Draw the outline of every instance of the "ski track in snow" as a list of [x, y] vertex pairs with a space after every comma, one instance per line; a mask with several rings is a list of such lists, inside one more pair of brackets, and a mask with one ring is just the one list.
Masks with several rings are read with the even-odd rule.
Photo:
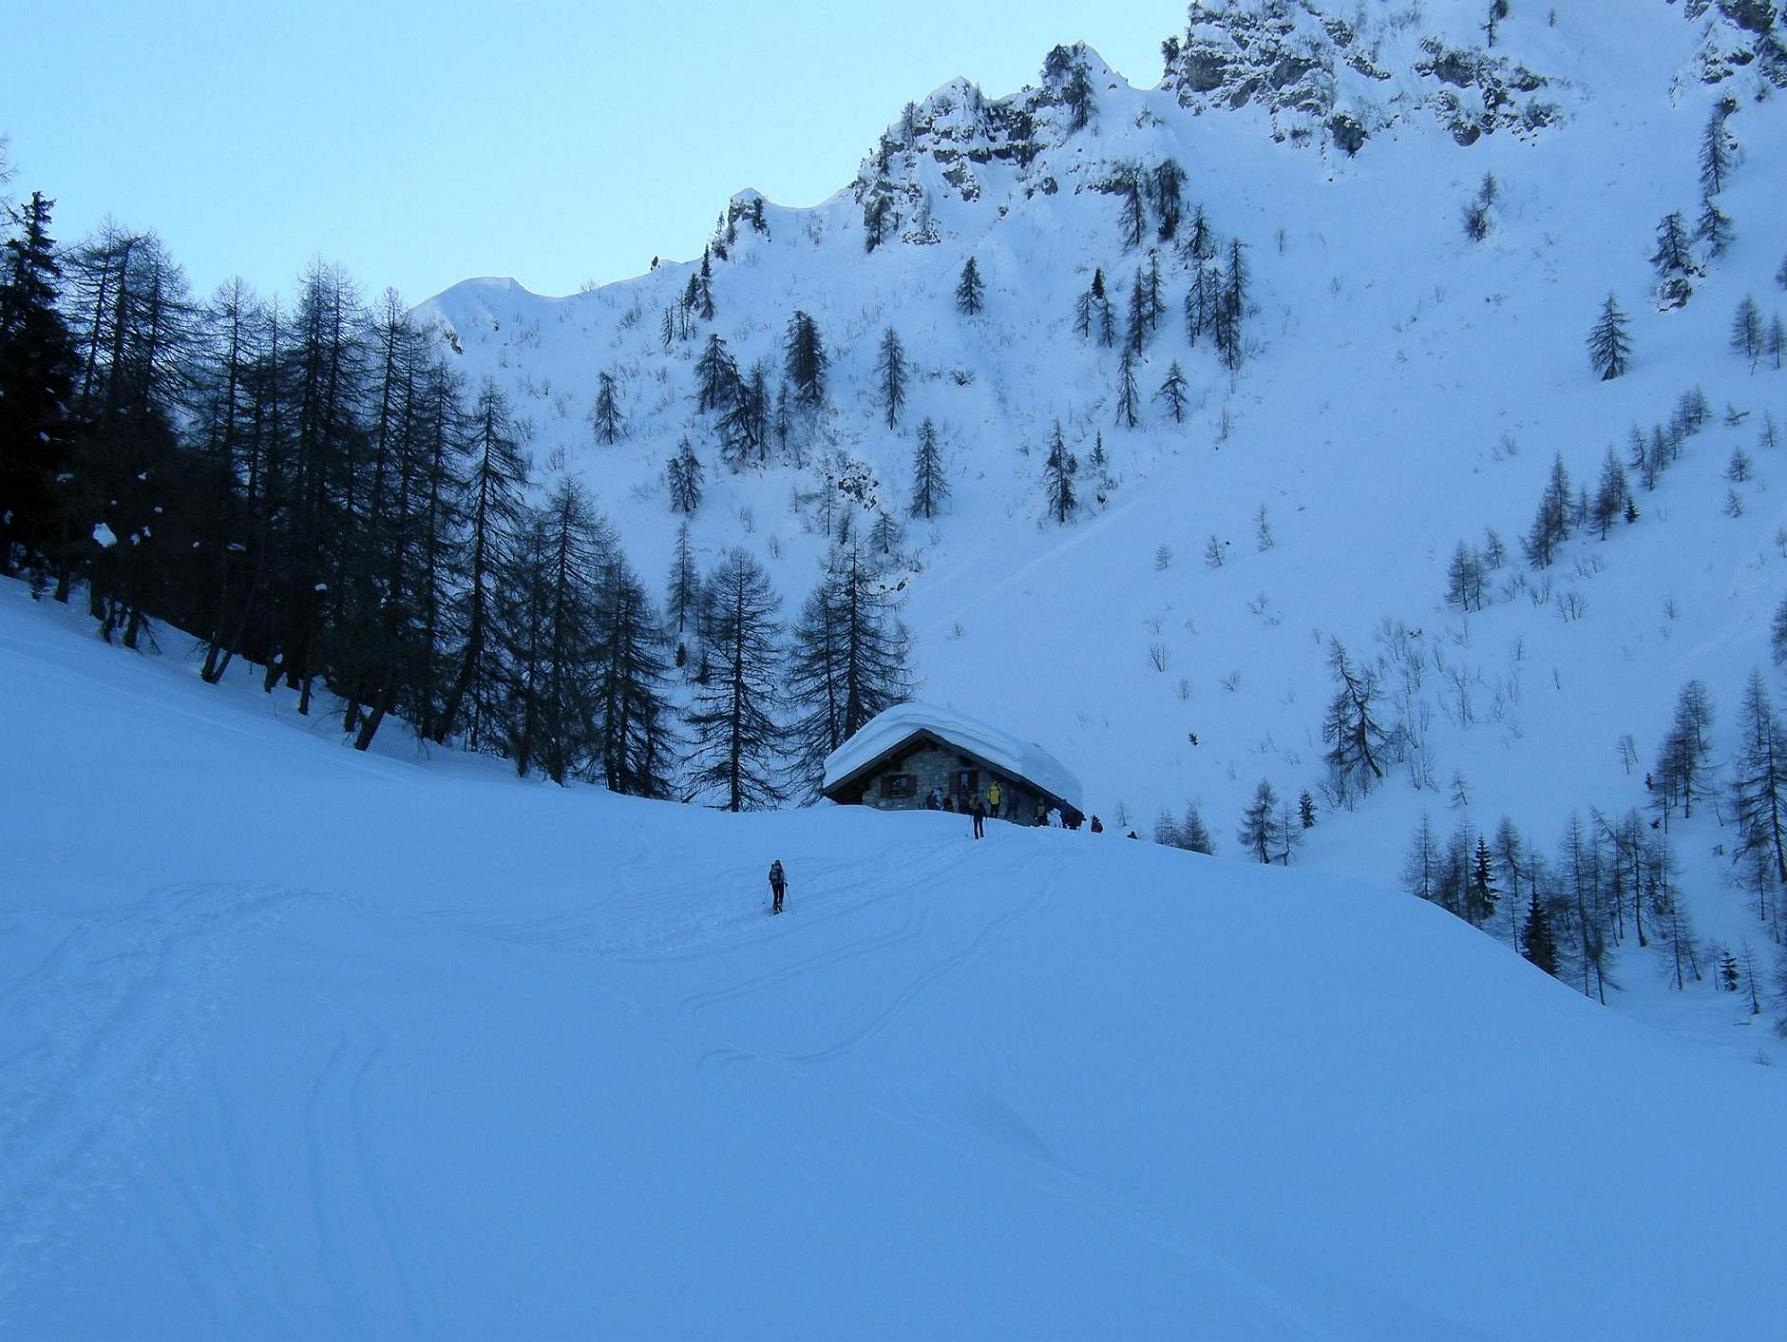
[[269, 888], [195, 885], [158, 890], [113, 912], [85, 915], [35, 968], [3, 989], [0, 1007], [10, 1019], [24, 1018], [42, 1030], [39, 1044], [8, 1060], [1, 1075], [10, 1100], [0, 1122], [0, 1279], [0, 1322], [32, 1269], [64, 1248], [58, 1226], [69, 1216], [113, 1196], [132, 1159], [193, 1073], [196, 1042], [216, 1024], [221, 990], [239, 943], [272, 927], [301, 896]]

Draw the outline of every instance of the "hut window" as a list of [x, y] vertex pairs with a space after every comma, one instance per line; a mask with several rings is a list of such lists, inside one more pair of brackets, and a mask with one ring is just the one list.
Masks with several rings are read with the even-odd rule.
[[904, 799], [916, 796], [917, 777], [912, 774], [889, 774], [882, 777], [881, 784], [881, 796], [885, 799]]
[[973, 769], [958, 770], [954, 776], [954, 789], [957, 795], [968, 797], [978, 794], [978, 771]]

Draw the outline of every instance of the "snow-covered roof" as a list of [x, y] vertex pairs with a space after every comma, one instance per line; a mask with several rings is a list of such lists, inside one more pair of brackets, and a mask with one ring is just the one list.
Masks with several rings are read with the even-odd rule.
[[1071, 772], [1038, 745], [950, 709], [910, 701], [890, 708], [873, 718], [826, 759], [823, 786], [826, 792], [920, 731], [926, 731], [1001, 770], [1025, 780], [1078, 809], [1083, 809], [1081, 784]]

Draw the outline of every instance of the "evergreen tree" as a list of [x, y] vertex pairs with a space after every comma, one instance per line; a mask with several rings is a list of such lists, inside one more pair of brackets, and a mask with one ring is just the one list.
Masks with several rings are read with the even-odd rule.
[[1706, 774], [1709, 770], [1710, 738], [1713, 710], [1709, 694], [1701, 680], [1688, 681], [1681, 691], [1671, 726], [1663, 741], [1653, 775], [1665, 822], [1673, 806], [1680, 804], [1684, 820], [1692, 817], [1692, 801], [1708, 794]]
[[1386, 736], [1376, 717], [1378, 689], [1374, 673], [1368, 668], [1355, 668], [1342, 644], [1335, 638], [1330, 645], [1329, 665], [1337, 686], [1323, 723], [1323, 739], [1330, 746], [1326, 756], [1334, 797], [1348, 803], [1383, 778], [1383, 770], [1377, 758], [1385, 748]]
[[1558, 547], [1570, 536], [1571, 486], [1559, 452], [1554, 457], [1554, 462], [1533, 523], [1523, 544], [1528, 563], [1535, 569], [1548, 568], [1555, 558]]
[[1096, 268], [1089, 289], [1080, 299], [1076, 307], [1075, 331], [1084, 338], [1095, 338], [1098, 343], [1108, 347], [1114, 343], [1115, 331], [1113, 307], [1109, 300], [1102, 268]]
[[1738, 857], [1749, 857], [1769, 879], [1756, 881], [1760, 897], [1771, 882], [1787, 888], [1787, 731], [1775, 714], [1762, 674], [1753, 670], [1748, 680], [1740, 712], [1741, 739], [1735, 763], [1733, 800], [1740, 845]]
[[1520, 945], [1521, 955], [1544, 972], [1556, 978], [1560, 967], [1557, 947], [1551, 927], [1549, 914], [1536, 889], [1530, 899]]
[[1443, 879], [1444, 855], [1428, 815], [1424, 811], [1420, 824], [1411, 842], [1402, 867], [1402, 884], [1406, 892], [1427, 902], [1438, 903]]
[[1045, 486], [1049, 510], [1059, 524], [1065, 525], [1072, 517], [1078, 503], [1073, 481], [1079, 465], [1074, 455], [1068, 448], [1059, 421], [1055, 421], [1051, 435], [1048, 455], [1045, 465]]
[[1484, 836], [1478, 834], [1473, 854], [1466, 909], [1466, 919], [1477, 927], [1485, 926], [1493, 917], [1500, 895], [1495, 882], [1492, 860], [1488, 843]]
[[1762, 357], [1765, 348], [1764, 327], [1760, 310], [1753, 297], [1747, 295], [1740, 303], [1734, 316], [1729, 341], [1732, 350], [1748, 360], [1753, 373]]
[[1732, 159], [1730, 138], [1725, 128], [1726, 109], [1722, 105], [1714, 107], [1701, 138], [1699, 153], [1700, 182], [1704, 196], [1712, 197], [1721, 192], [1731, 168]]
[[1650, 258], [1657, 276], [1659, 306], [1665, 310], [1682, 306], [1692, 295], [1692, 279], [1701, 273], [1692, 258], [1691, 243], [1681, 212], [1672, 212], [1661, 220], [1656, 230], [1657, 248]]
[[955, 294], [957, 308], [960, 313], [971, 316], [980, 313], [984, 306], [985, 287], [978, 270], [976, 258], [970, 254], [963, 266]]
[[712, 295], [712, 276], [709, 249], [704, 247], [701, 263], [695, 279], [693, 306], [703, 320], [710, 322], [714, 320], [716, 313]]
[[928, 416], [920, 425], [914, 463], [914, 479], [910, 511], [913, 517], [932, 518], [949, 492], [949, 485], [944, 471], [935, 428]]
[[1311, 794], [1305, 789], [1300, 795], [1298, 801], [1299, 813], [1299, 821], [1303, 829], [1310, 829], [1316, 826], [1317, 820], [1315, 805]]
[[1269, 780], [1262, 780], [1257, 787], [1252, 800], [1245, 810], [1238, 836], [1242, 847], [1264, 864], [1269, 864], [1273, 859], [1279, 844], [1278, 798]]
[[1120, 188], [1123, 199], [1119, 221], [1119, 233], [1124, 250], [1133, 250], [1140, 246], [1145, 233], [1146, 219], [1139, 182], [1133, 176], [1126, 179]]
[[1456, 606], [1465, 611], [1481, 611], [1483, 602], [1484, 582], [1483, 567], [1476, 553], [1465, 543], [1460, 541], [1448, 566], [1447, 604]]
[[615, 378], [605, 370], [598, 374], [598, 390], [591, 416], [591, 421], [598, 441], [608, 445], [616, 443], [625, 433], [625, 422], [618, 405]]
[[689, 626], [698, 617], [702, 586], [693, 551], [688, 522], [679, 523], [666, 592], [666, 617], [674, 623], [674, 633], [679, 645], [679, 666], [681, 662], [681, 641]]
[[1608, 447], [1592, 509], [1592, 520], [1604, 541], [1613, 524], [1625, 513], [1630, 497], [1629, 484], [1622, 465], [1613, 449]]
[[826, 376], [829, 360], [816, 324], [806, 312], [797, 309], [788, 323], [784, 343], [784, 361], [787, 380], [793, 388], [796, 402], [803, 407], [816, 408], [825, 400]]
[[556, 485], [544, 508], [531, 518], [522, 542], [521, 581], [511, 583], [502, 596], [511, 607], [503, 622], [508, 647], [505, 668], [508, 683], [502, 709], [507, 748], [519, 774], [526, 775], [535, 764], [555, 783], [595, 777], [595, 742], [589, 725], [599, 712], [597, 662], [598, 573], [610, 560], [615, 541], [605, 522], [596, 516], [584, 489], [574, 481], [565, 478]]
[[667, 669], [663, 625], [645, 590], [617, 548], [613, 546], [601, 570], [592, 641], [599, 676], [597, 686], [600, 731], [596, 743], [602, 781], [613, 792], [667, 800], [672, 794], [670, 770], [678, 745], [670, 726], [670, 706], [664, 691]]
[[1145, 283], [1142, 273], [1138, 270], [1130, 291], [1125, 339], [1125, 351], [1138, 356], [1144, 351], [1149, 330], [1149, 312]]
[[1703, 198], [1702, 209], [1697, 221], [1696, 239], [1706, 246], [1709, 256], [1716, 258], [1725, 254], [1734, 238], [1733, 222], [1719, 207], [1711, 196]]
[[1194, 802], [1188, 804], [1184, 819], [1177, 828], [1177, 844], [1185, 850], [1206, 855], [1214, 855], [1213, 841], [1202, 819], [1198, 806]]
[[1591, 366], [1603, 381], [1619, 377], [1625, 373], [1631, 349], [1627, 316], [1619, 309], [1615, 296], [1610, 293], [1604, 304], [1602, 314], [1589, 334], [1588, 345]]
[[1155, 397], [1166, 402], [1169, 414], [1175, 424], [1183, 423], [1188, 401], [1186, 380], [1179, 363], [1176, 359], [1171, 363], [1167, 375]]
[[761, 467], [767, 460], [771, 427], [766, 366], [761, 362], [753, 367], [749, 376], [738, 381], [730, 404], [725, 407], [718, 424], [723, 454], [730, 468], [737, 471], [753, 465]]
[[775, 770], [783, 735], [776, 718], [782, 658], [778, 643], [781, 627], [775, 616], [780, 603], [762, 566], [743, 549], [734, 549], [712, 574], [703, 596], [703, 645], [714, 667], [687, 720], [694, 736], [690, 781], [695, 795], [715, 797], [717, 805], [734, 812], [773, 806], [785, 797]]
[[891, 599], [854, 542], [836, 548], [815, 591], [807, 599], [796, 627], [789, 677], [789, 700], [798, 715], [790, 728], [803, 785], [816, 793], [826, 757], [882, 711], [911, 697], [910, 640]]
[[685, 437], [681, 441], [677, 452], [665, 466], [665, 480], [672, 512], [692, 515], [699, 507], [702, 498], [704, 469], [689, 440]]
[[1230, 241], [1229, 262], [1214, 316], [1213, 337], [1220, 361], [1231, 372], [1239, 371], [1244, 358], [1244, 320], [1248, 303], [1249, 281], [1242, 243], [1238, 239]]
[[519, 436], [505, 395], [489, 380], [481, 389], [470, 425], [469, 468], [458, 507], [467, 524], [463, 543], [465, 565], [450, 613], [456, 641], [453, 677], [429, 735], [443, 744], [453, 739], [463, 717], [466, 743], [473, 750], [492, 749], [501, 743], [497, 730], [503, 687], [502, 634], [498, 595], [510, 584], [525, 515], [522, 498], [527, 482], [527, 468], [521, 456]]
[[724, 411], [736, 404], [742, 384], [738, 367], [723, 338], [715, 332], [710, 334], [703, 352], [695, 366], [697, 381], [697, 408], [699, 412]]
[[890, 429], [897, 427], [899, 414], [905, 402], [907, 373], [903, 348], [895, 331], [890, 327], [885, 330], [881, 343], [877, 366], [877, 372], [886, 426]]
[[34, 192], [28, 204], [15, 214], [16, 232], [5, 244], [0, 271], [0, 576], [12, 576], [21, 560], [32, 569], [43, 569], [57, 543], [55, 481], [68, 470], [71, 427], [69, 416], [77, 367], [73, 337], [58, 307], [62, 272], [49, 231], [53, 202]]
[[1132, 429], [1138, 426], [1139, 420], [1137, 409], [1138, 392], [1133, 352], [1127, 347], [1123, 350], [1119, 365], [1116, 390], [1116, 423]]
[[1194, 207], [1193, 217], [1184, 242], [1184, 255], [1195, 264], [1201, 266], [1213, 260], [1217, 254], [1218, 248], [1214, 231], [1210, 226], [1202, 203]]

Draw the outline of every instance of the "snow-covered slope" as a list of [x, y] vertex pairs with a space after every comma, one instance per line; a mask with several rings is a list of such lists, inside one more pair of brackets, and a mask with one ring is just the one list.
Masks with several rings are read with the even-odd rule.
[[[1694, 1049], [1596, 1008], [1434, 908], [1349, 882], [1215, 862], [1118, 838], [994, 825], [978, 844], [958, 817], [828, 807], [749, 817], [516, 781], [492, 761], [364, 756], [320, 738], [241, 674], [207, 688], [188, 662], [123, 654], [0, 582], [0, 737], [20, 778], [0, 814], [0, 1332], [13, 1337], [757, 1336], [1360, 1338], [1767, 1336], [1787, 1308], [1779, 1073]], [[766, 918], [762, 872], [779, 855], [790, 873], [789, 914]]]
[[[1074, 131], [1059, 59], [1036, 87], [994, 101], [959, 79], [906, 110], [848, 188], [813, 210], [785, 210], [742, 193], [721, 221], [736, 236], [713, 270], [716, 319], [665, 350], [658, 327], [697, 263], [668, 263], [640, 278], [559, 300], [481, 279], [423, 304], [473, 375], [493, 375], [522, 398], [540, 465], [585, 476], [645, 572], [666, 567], [673, 533], [661, 471], [683, 436], [695, 442], [711, 480], [693, 534], [708, 560], [742, 543], [768, 564], [792, 605], [813, 581], [825, 544], [820, 500], [844, 477], [868, 477], [863, 506], [904, 516], [916, 425], [936, 421], [954, 494], [942, 518], [908, 525], [890, 581], [905, 583], [924, 697], [1042, 743], [1085, 781], [1088, 809], [1141, 826], [1196, 799], [1228, 858], [1242, 808], [1261, 778], [1287, 796], [1319, 791], [1329, 638], [1378, 665], [1414, 744], [1391, 781], [1353, 814], [1324, 815], [1298, 859], [1321, 870], [1390, 879], [1422, 811], [1487, 832], [1504, 814], [1547, 850], [1573, 810], [1619, 814], [1650, 799], [1641, 786], [1684, 680], [1707, 682], [1726, 752], [1744, 676], [1768, 664], [1767, 619], [1787, 588], [1779, 451], [1758, 445], [1767, 422], [1787, 432], [1787, 375], [1732, 355], [1726, 337], [1739, 299], [1787, 309], [1773, 277], [1787, 250], [1779, 187], [1787, 157], [1782, 24], [1775, 6], [1750, 0], [1596, 0], [1514, 5], [1488, 46], [1479, 5], [1372, 3], [1329, 14], [1300, 0], [1200, 4], [1161, 86], [1138, 90], [1078, 47], [1094, 95], [1087, 127]], [[779, 364], [783, 325], [796, 307], [814, 314], [834, 361], [828, 411], [768, 468], [733, 476], [719, 466], [713, 417], [696, 413], [692, 365], [708, 332], [721, 333], [741, 365]], [[1232, 378], [1180, 318], [1192, 266], [1150, 213], [1144, 247], [1123, 248], [1117, 181], [1171, 157], [1219, 236], [1244, 242], [1255, 285], [1245, 369]], [[1526, 573], [1518, 552], [1555, 453], [1590, 491], [1607, 450], [1668, 419], [1691, 388], [1704, 391], [1713, 419], [1610, 538], [1577, 537], [1546, 573]], [[1697, 140], [1722, 99], [1740, 158], [1719, 200], [1737, 234], [1683, 309], [1658, 311], [1648, 256], [1662, 215], [1698, 213]], [[1118, 352], [1074, 335], [1074, 304], [1102, 266], [1119, 317], [1154, 250], [1171, 310], [1141, 357], [1142, 425], [1114, 423]], [[1729, 883], [1729, 831], [1709, 813], [1674, 836], [1700, 930], [1722, 947], [1765, 936]], [[1488, 610], [1465, 616], [1443, 604], [1448, 557], [1489, 527], [1508, 546]], [[1587, 366], [1583, 338], [1610, 290], [1633, 315], [1634, 361], [1627, 377], [1601, 383]], [[1047, 521], [1041, 478], [1046, 437], [1057, 420], [1082, 463], [1080, 514], [1065, 528]], [[876, 394], [876, 347], [891, 326], [914, 365], [908, 406], [890, 431]], [[630, 432], [614, 447], [598, 446], [584, 419], [602, 371], [618, 378]], [[1460, 218], [1488, 172], [1501, 186], [1484, 241], [1467, 240]], [[1191, 381], [1193, 409], [1179, 425], [1151, 395], [1177, 360]], [[952, 289], [970, 255], [989, 284], [984, 314], [960, 317]], [[1619, 970], [1622, 1001], [1647, 998], [1658, 968], [1638, 955]], [[881, 197], [891, 213], [888, 240], [865, 252], [865, 208]], [[1724, 1036], [1730, 1012], [1711, 996], [1696, 1029]], [[1107, 484], [1084, 466], [1100, 434], [1112, 462]], [[1746, 482], [1724, 478], [1735, 448], [1754, 459]]]

